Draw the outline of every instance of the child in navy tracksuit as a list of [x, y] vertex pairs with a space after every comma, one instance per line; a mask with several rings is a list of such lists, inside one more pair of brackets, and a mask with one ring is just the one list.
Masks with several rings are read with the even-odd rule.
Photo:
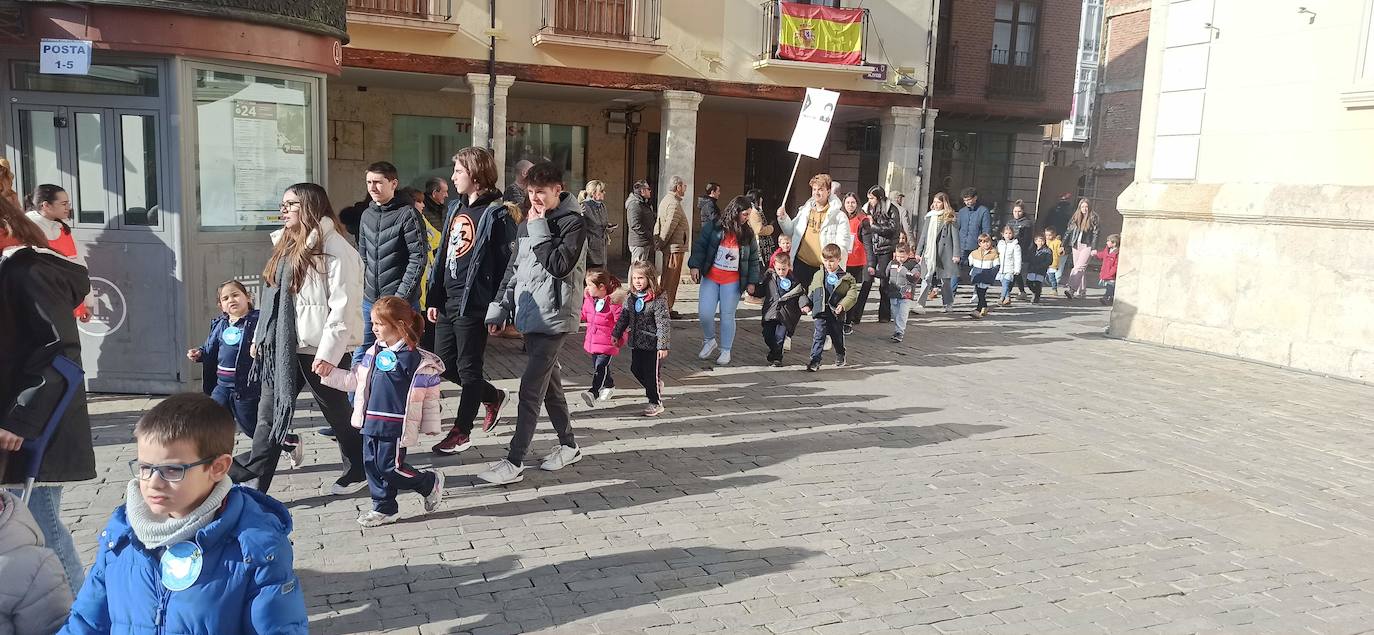
[[[217, 292], [218, 304], [223, 313], [213, 320], [207, 337], [202, 346], [186, 351], [189, 359], [203, 364], [203, 391], [232, 414], [240, 430], [251, 439], [256, 427], [261, 385], [259, 380], [249, 379], [252, 360], [250, 349], [260, 312], [253, 307], [251, 297], [244, 285], [236, 280], [228, 280], [221, 284]], [[299, 437], [294, 434], [288, 434], [283, 444], [290, 467], [298, 467], [302, 458], [302, 448]]]
[[386, 295], [374, 302], [370, 315], [375, 341], [349, 370], [336, 368], [322, 380], [324, 384], [342, 391], [356, 393], [352, 425], [362, 430], [364, 468], [373, 502], [373, 509], [356, 520], [365, 527], [374, 527], [395, 522], [399, 517], [397, 490], [413, 491], [423, 497], [425, 512], [433, 512], [442, 500], [444, 479], [441, 473], [416, 469], [405, 463], [407, 448], [416, 445], [420, 432], [435, 436], [441, 431], [440, 382], [444, 367], [437, 355], [418, 347], [424, 330], [422, 319], [403, 298]]

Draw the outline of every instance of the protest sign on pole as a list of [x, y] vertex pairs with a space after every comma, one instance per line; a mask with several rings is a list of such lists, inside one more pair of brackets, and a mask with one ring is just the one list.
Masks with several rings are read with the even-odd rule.
[[788, 149], [788, 151], [798, 154], [783, 196], [784, 202], [791, 190], [802, 154], [813, 158], [819, 158], [825, 143], [840, 94], [834, 91], [812, 88], [807, 88], [801, 110]]

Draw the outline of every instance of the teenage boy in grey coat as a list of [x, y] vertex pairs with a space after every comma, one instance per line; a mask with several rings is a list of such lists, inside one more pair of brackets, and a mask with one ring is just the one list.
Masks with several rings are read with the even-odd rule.
[[490, 305], [485, 322], [494, 335], [513, 314], [515, 327], [524, 335], [528, 363], [520, 381], [516, 426], [506, 459], [491, 464], [477, 477], [492, 484], [514, 483], [523, 479], [523, 462], [534, 434], [541, 403], [558, 435], [560, 446], [546, 457], [539, 467], [550, 472], [579, 461], [583, 457], [573, 437], [570, 414], [564, 393], [557, 358], [566, 337], [579, 329], [581, 301], [584, 292], [586, 228], [576, 197], [563, 190], [562, 169], [547, 161], [532, 166], [524, 178], [530, 207], [513, 266], [508, 268], [495, 301]]

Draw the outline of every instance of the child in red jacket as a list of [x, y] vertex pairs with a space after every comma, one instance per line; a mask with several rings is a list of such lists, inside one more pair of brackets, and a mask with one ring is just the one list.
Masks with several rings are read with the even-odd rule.
[[1105, 294], [1100, 300], [1100, 304], [1107, 305], [1113, 304], [1116, 278], [1118, 263], [1120, 238], [1118, 234], [1114, 234], [1107, 237], [1105, 250], [1094, 250], [1091, 255], [1103, 261], [1100, 268], [1099, 278], [1105, 289]]
[[590, 407], [594, 407], [597, 401], [608, 401], [614, 392], [614, 382], [609, 365], [624, 343], [624, 336], [618, 340], [611, 335], [620, 316], [627, 293], [621, 289], [621, 281], [604, 269], [593, 269], [586, 273], [584, 301], [581, 312], [581, 320], [587, 324], [583, 350], [592, 355], [594, 372], [591, 387], [582, 393], [582, 399]]

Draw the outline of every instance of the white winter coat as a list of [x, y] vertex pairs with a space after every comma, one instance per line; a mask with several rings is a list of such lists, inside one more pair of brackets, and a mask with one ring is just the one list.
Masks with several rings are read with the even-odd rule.
[[[851, 250], [854, 236], [850, 229], [849, 219], [845, 213], [843, 203], [836, 197], [832, 195], [829, 201], [828, 211], [820, 230], [819, 239], [821, 248], [828, 244], [836, 244], [842, 251], [840, 259], [842, 264], [847, 261], [848, 254]], [[806, 203], [800, 207], [795, 215], [788, 219], [778, 218], [783, 232], [791, 236], [792, 244], [789, 256], [794, 261], [804, 239], [809, 217], [814, 207], [814, 199], [808, 199]]]
[[0, 501], [3, 505], [0, 515], [0, 635], [50, 635], [59, 629], [67, 619], [73, 599], [63, 568], [55, 553], [46, 547], [41, 532], [29, 511], [18, 498], [6, 491], [0, 489]]
[[[361, 256], [351, 243], [336, 229], [333, 221], [327, 217], [321, 219], [319, 229], [308, 237], [308, 244], [317, 245], [323, 236], [323, 273], [319, 266], [312, 266], [294, 300], [297, 319], [298, 353], [314, 355], [315, 359], [337, 365], [344, 353], [352, 350], [362, 343], [363, 320], [361, 316], [363, 289]], [[279, 242], [284, 230], [277, 230], [270, 235], [274, 245]], [[279, 281], [281, 285], [290, 281]]]
[[1019, 243], [1015, 240], [999, 240], [997, 247], [998, 255], [998, 280], [1009, 280], [1022, 273], [1022, 258]]

